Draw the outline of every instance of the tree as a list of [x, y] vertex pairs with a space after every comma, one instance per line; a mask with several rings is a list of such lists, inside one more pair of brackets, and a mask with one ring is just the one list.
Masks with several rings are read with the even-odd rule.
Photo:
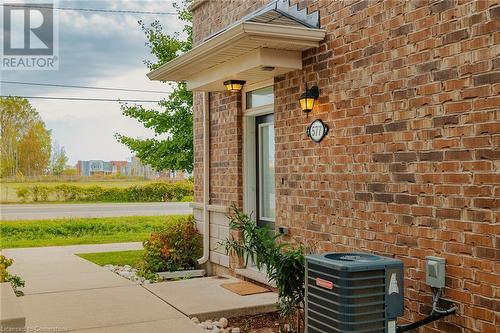
[[50, 160], [51, 152], [51, 137], [50, 132], [45, 127], [45, 125], [41, 120], [34, 123], [28, 130], [19, 143], [18, 151], [19, 153], [18, 170], [22, 175], [31, 177], [41, 175], [47, 172]]
[[60, 146], [59, 145], [57, 141], [54, 141], [52, 149], [52, 154], [50, 164], [50, 170], [52, 174], [58, 176], [62, 175], [65, 169], [68, 158], [65, 151], [65, 148]]
[[[122, 104], [122, 111], [124, 115], [135, 119], [148, 128], [154, 130], [155, 138], [145, 139], [128, 137], [120, 134], [116, 134], [118, 141], [129, 147], [144, 164], [148, 164], [157, 170], [186, 170], [191, 173], [193, 166], [193, 134], [192, 93], [187, 90], [185, 82], [169, 83], [172, 88], [170, 95], [159, 103], [162, 111], [147, 109], [140, 105], [134, 105]], [[186, 8], [186, 2], [180, 6], [174, 4], [180, 18], [185, 24], [183, 30], [186, 37], [182, 38], [178, 32], [171, 35], [165, 34], [160, 23], [156, 21], [148, 26], [141, 21], [139, 23], [148, 40], [146, 44], [156, 58], [156, 62], [148, 61], [143, 61], [151, 71], [173, 59], [180, 53], [189, 51], [192, 47], [192, 39], [191, 14]], [[159, 139], [160, 135], [166, 136], [166, 139]]]
[[50, 131], [46, 129], [45, 125], [39, 114], [30, 104], [26, 99], [15, 97], [9, 97], [5, 98], [0, 98], [0, 131], [1, 135], [0, 154], [1, 164], [0, 173], [2, 177], [11, 177], [19, 175], [33, 176], [43, 174], [47, 169], [50, 157], [51, 146]]

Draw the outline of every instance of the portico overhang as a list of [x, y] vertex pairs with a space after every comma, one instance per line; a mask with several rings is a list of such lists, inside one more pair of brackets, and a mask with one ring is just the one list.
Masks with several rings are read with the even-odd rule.
[[[274, 7], [269, 10], [261, 10], [256, 13], [245, 18], [226, 29], [211, 36], [202, 43], [186, 53], [181, 55], [148, 74], [149, 79], [163, 81], [185, 81], [189, 90], [210, 92], [225, 90], [223, 82], [227, 80], [243, 80], [250, 84], [262, 81], [298, 69], [302, 69], [302, 51], [318, 46], [325, 36], [325, 30], [312, 27], [306, 20], [302, 22], [288, 14], [284, 14]], [[305, 14], [309, 20], [311, 14]]]

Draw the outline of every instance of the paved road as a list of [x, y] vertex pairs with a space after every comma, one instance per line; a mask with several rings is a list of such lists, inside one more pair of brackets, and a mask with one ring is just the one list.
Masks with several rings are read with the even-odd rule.
[[25, 220], [73, 217], [102, 217], [125, 216], [147, 216], [164, 215], [191, 214], [193, 210], [189, 207], [189, 203], [179, 202], [159, 203], [104, 203], [82, 204], [4, 204], [0, 205], [0, 215], [2, 220], [8, 220], [27, 219]]

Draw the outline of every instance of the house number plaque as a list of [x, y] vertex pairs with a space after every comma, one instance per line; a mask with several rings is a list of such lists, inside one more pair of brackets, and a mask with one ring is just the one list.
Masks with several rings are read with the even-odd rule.
[[313, 141], [317, 143], [321, 141], [326, 135], [328, 132], [328, 126], [319, 119], [312, 121], [312, 123], [307, 128], [307, 134], [311, 139]]

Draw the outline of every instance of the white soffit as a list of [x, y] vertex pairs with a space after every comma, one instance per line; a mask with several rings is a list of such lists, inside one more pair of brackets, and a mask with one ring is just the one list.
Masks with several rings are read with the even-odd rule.
[[[318, 46], [325, 36], [325, 30], [300, 26], [290, 26], [252, 22], [241, 22], [202, 43], [186, 53], [165, 64], [148, 74], [149, 79], [163, 81], [186, 81], [190, 90], [203, 91], [213, 91], [224, 90], [223, 81], [229, 79], [236, 79], [245, 80], [249, 84], [261, 81], [293, 70], [302, 68], [302, 51]], [[270, 67], [275, 67], [271, 71]]]

